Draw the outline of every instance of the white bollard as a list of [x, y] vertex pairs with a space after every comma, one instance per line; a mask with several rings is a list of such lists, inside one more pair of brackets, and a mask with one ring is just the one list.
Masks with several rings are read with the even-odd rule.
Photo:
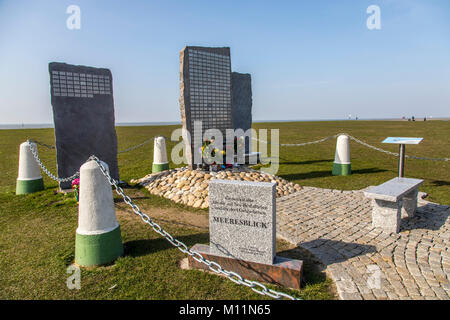
[[350, 150], [349, 143], [349, 137], [346, 135], [340, 135], [337, 139], [336, 147], [335, 158], [333, 165], [332, 172], [333, 175], [342, 175], [346, 176], [351, 174]]
[[43, 179], [40, 170], [40, 168], [33, 155], [30, 147], [32, 146], [37, 153], [37, 148], [35, 143], [30, 143], [27, 141], [20, 145], [19, 159], [18, 176], [16, 186], [16, 194], [26, 194], [36, 192], [44, 189]]
[[154, 156], [152, 170], [153, 173], [164, 171], [169, 169], [169, 166], [167, 158], [166, 146], [164, 137], [156, 137], [154, 141]]
[[[75, 256], [75, 261], [78, 265], [85, 266], [101, 265], [111, 263], [123, 254], [123, 247], [121, 237], [120, 227], [117, 221], [115, 211], [111, 186], [106, 178], [103, 174], [95, 161], [91, 160], [83, 164], [80, 169], [80, 184], [79, 207], [78, 227], [76, 231]], [[109, 171], [108, 165], [102, 161], [103, 166]]]

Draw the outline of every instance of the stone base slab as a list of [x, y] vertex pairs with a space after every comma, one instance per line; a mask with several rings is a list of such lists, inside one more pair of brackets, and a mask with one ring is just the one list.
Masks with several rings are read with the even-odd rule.
[[[303, 266], [303, 261], [276, 256], [272, 265], [264, 264], [253, 262], [245, 261], [227, 257], [210, 254], [210, 248], [208, 245], [200, 244], [196, 244], [190, 249], [200, 253], [204, 258], [215, 262], [221, 265], [225, 270], [236, 272], [246, 279], [269, 283], [293, 289], [300, 289]], [[190, 268], [209, 270], [208, 266], [195, 260], [190, 255], [188, 258]]]

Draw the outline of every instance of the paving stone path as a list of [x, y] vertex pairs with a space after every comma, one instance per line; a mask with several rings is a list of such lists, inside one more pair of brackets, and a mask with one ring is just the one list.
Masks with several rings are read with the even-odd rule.
[[326, 266], [326, 270], [336, 284], [340, 299], [443, 299], [450, 300], [450, 207], [419, 200], [417, 212], [413, 218], [402, 218], [400, 234], [389, 234], [371, 226], [371, 209], [370, 200], [365, 198], [362, 191], [342, 191], [305, 187], [296, 193], [277, 199], [277, 235], [288, 241], [308, 250]]

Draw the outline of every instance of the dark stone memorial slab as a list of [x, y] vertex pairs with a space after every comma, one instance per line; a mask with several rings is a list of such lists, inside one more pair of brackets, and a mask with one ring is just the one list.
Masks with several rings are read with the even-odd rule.
[[[110, 173], [113, 178], [119, 180], [119, 174], [117, 160], [117, 139], [115, 129], [115, 124], [112, 77], [110, 69], [71, 65], [63, 63], [51, 62], [49, 67], [51, 90], [51, 100], [54, 118], [58, 176], [64, 178], [72, 175], [79, 170], [81, 165], [93, 154], [108, 164]], [[71, 182], [61, 182], [60, 189], [71, 189]]]
[[[226, 129], [233, 129], [233, 123], [231, 101], [231, 71], [230, 48], [226, 47], [218, 48], [187, 46], [180, 53], [180, 109], [183, 128], [187, 130], [191, 136], [190, 144], [186, 145], [186, 155], [189, 166], [197, 165], [194, 162], [194, 154], [199, 146], [194, 146], [194, 135], [200, 137], [200, 144], [204, 133], [207, 129], [217, 129], [221, 131], [225, 140], [226, 133]], [[202, 129], [198, 132], [194, 132], [194, 121], [202, 121]]]
[[[234, 72], [232, 72], [232, 113], [233, 119], [234, 129], [241, 129], [245, 132], [249, 129], [251, 129], [252, 123], [252, 99], [251, 76], [250, 74], [246, 74]], [[249, 137], [246, 137], [245, 144], [245, 153], [248, 154], [250, 150], [250, 141]]]

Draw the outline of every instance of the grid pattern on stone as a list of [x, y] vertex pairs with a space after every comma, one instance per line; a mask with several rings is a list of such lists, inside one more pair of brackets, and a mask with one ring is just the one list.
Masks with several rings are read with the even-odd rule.
[[229, 56], [191, 49], [188, 54], [189, 55], [190, 95], [191, 126], [193, 129], [194, 121], [202, 121], [202, 131], [213, 128], [221, 130], [224, 134], [226, 129], [232, 128], [231, 101], [230, 57]]
[[80, 73], [61, 71], [52, 71], [52, 88], [54, 96], [71, 97], [76, 97], [93, 98], [94, 94], [111, 95], [111, 81], [110, 76], [85, 73]]

